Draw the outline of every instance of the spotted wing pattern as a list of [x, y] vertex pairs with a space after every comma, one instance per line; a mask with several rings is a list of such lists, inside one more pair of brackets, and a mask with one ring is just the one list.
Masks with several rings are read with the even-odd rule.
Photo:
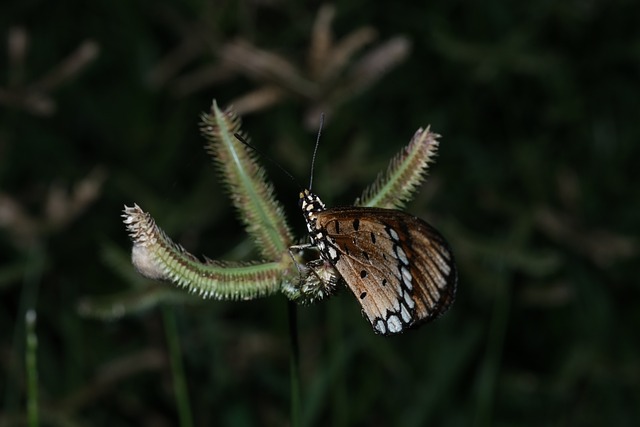
[[334, 265], [358, 300], [364, 313], [376, 332], [384, 335], [399, 333], [408, 328], [433, 319], [445, 312], [454, 300], [457, 283], [457, 272], [452, 251], [440, 233], [421, 219], [397, 210], [355, 207], [325, 209], [321, 201], [309, 191], [300, 195], [312, 242], [325, 259]]

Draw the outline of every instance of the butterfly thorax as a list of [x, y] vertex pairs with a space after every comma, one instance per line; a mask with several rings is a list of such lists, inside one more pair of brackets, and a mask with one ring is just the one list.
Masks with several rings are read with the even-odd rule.
[[325, 204], [321, 201], [319, 197], [307, 189], [306, 189], [300, 193], [300, 204], [307, 226], [312, 244], [317, 245], [321, 248], [325, 245], [320, 245], [325, 238], [325, 236], [320, 226], [317, 224], [318, 214], [326, 209]]
[[[317, 218], [317, 213], [325, 210], [326, 209], [325, 205], [318, 196], [306, 189], [300, 193], [300, 199], [299, 203], [306, 221], [308, 225], [315, 225]], [[312, 232], [315, 228], [314, 226], [313, 228], [309, 228], [309, 232]]]

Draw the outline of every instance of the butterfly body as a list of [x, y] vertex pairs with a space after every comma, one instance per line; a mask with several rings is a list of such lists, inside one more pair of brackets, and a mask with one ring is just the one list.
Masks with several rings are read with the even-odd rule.
[[323, 259], [333, 265], [361, 304], [363, 312], [376, 332], [383, 335], [400, 333], [406, 329], [435, 318], [446, 311], [455, 298], [457, 274], [452, 252], [446, 241], [437, 230], [419, 218], [398, 210], [361, 207], [340, 207], [327, 209], [320, 199], [307, 189], [300, 193], [300, 203], [306, 222], [312, 246], [317, 247]]

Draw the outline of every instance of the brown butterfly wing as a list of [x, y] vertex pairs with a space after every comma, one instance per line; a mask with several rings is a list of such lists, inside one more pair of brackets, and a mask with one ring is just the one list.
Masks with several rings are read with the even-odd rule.
[[360, 303], [364, 313], [376, 332], [383, 334], [399, 333], [405, 329], [435, 318], [446, 311], [455, 298], [457, 275], [453, 254], [447, 243], [440, 233], [421, 219], [397, 210], [346, 207], [329, 209], [318, 213], [318, 225], [326, 235], [326, 244], [323, 253], [324, 257], [332, 262]]

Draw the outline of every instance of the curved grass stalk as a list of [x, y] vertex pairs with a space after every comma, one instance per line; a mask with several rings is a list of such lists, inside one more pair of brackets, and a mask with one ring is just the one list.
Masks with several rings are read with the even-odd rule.
[[210, 113], [202, 116], [202, 132], [207, 140], [206, 149], [213, 157], [222, 174], [222, 178], [230, 193], [232, 202], [238, 211], [247, 231], [251, 235], [263, 257], [272, 260], [279, 260], [293, 242], [292, 233], [288, 226], [282, 206], [275, 200], [273, 188], [267, 179], [264, 169], [256, 162], [254, 153], [236, 139], [234, 133], [240, 133], [240, 120], [232, 110], [222, 112], [214, 100]]
[[123, 217], [133, 243], [132, 254], [132, 262], [136, 269], [144, 276], [152, 279], [170, 281], [205, 298], [213, 298], [221, 300], [245, 300], [273, 294], [279, 290], [281, 281], [291, 261], [259, 263], [235, 263], [207, 260], [203, 262], [172, 241], [156, 224], [152, 217], [135, 204], [133, 207], [125, 207]]
[[373, 183], [363, 191], [362, 196], [354, 201], [356, 206], [374, 207], [394, 209], [400, 209], [412, 198], [419, 185], [423, 182], [427, 174], [429, 163], [433, 161], [439, 144], [438, 139], [440, 135], [433, 133], [428, 126], [427, 129], [418, 129], [407, 146], [402, 149], [390, 162], [386, 172], [381, 172]]

